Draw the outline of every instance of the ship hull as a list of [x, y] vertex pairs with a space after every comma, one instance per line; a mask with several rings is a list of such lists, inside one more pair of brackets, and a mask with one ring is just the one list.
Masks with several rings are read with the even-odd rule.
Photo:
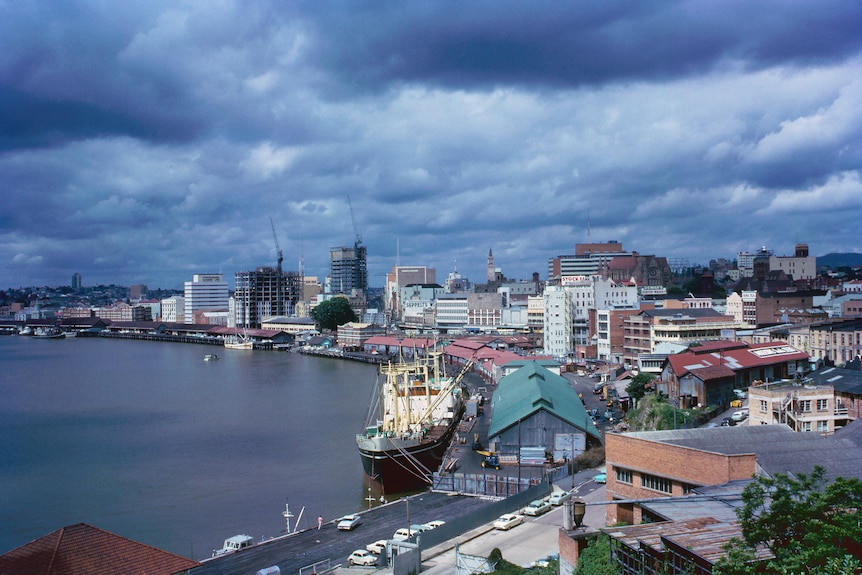
[[457, 429], [458, 420], [454, 420], [442, 435], [437, 438], [402, 448], [382, 449], [366, 449], [359, 445], [359, 451], [364, 471], [370, 480], [379, 486], [382, 492], [388, 494], [407, 492], [425, 488], [431, 484], [430, 473], [438, 469]]

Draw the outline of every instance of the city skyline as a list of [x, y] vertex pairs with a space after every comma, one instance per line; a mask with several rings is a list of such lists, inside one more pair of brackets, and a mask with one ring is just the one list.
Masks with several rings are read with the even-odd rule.
[[778, 255], [792, 255], [795, 243], [807, 243], [816, 257], [833, 252], [862, 252], [858, 223], [862, 217], [862, 5], [836, 1], [808, 4], [728, 2], [714, 5], [691, 2], [651, 5], [599, 2], [514, 4], [445, 2], [408, 4], [229, 2], [211, 4], [162, 2], [108, 7], [88, 1], [65, 5], [45, 1], [9, 6], [0, 28], [0, 161], [0, 283], [13, 286], [68, 285], [77, 271], [87, 286], [114, 283], [176, 290], [195, 273], [234, 273], [276, 264], [277, 248], [284, 252], [284, 268], [323, 278], [329, 273], [329, 248], [361, 244], [367, 248], [369, 286], [378, 287], [395, 264], [437, 268], [440, 281], [454, 268], [475, 282], [483, 279], [489, 248], [503, 273], [514, 280], [546, 275], [548, 258], [573, 253], [575, 244], [620, 241], [625, 249], [699, 263], [766, 246]]

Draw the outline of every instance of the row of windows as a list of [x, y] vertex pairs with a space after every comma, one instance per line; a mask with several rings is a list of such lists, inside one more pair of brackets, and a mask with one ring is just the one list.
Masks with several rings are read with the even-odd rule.
[[[642, 487], [670, 494], [672, 491], [672, 481], [668, 479], [648, 474], [642, 473], [640, 478]], [[622, 468], [615, 468], [615, 475], [616, 481], [629, 484], [633, 484], [633, 475], [631, 470]]]

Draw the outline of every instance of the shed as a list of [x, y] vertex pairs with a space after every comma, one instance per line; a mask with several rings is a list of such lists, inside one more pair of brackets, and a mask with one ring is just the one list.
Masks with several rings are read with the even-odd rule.
[[489, 442], [499, 455], [516, 455], [521, 460], [528, 459], [534, 461], [537, 448], [551, 455], [556, 461], [575, 457], [586, 448], [601, 444], [601, 435], [589, 416], [581, 400], [566, 378], [553, 373], [534, 361], [529, 361], [520, 369], [501, 379], [492, 399], [492, 415], [488, 434]]

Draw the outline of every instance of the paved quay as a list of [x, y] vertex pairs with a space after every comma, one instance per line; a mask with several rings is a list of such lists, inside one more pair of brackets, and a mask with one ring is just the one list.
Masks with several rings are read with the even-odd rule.
[[242, 551], [206, 561], [202, 566], [192, 570], [191, 575], [247, 575], [269, 566], [278, 565], [283, 573], [298, 573], [301, 568], [327, 561], [331, 567], [346, 563], [347, 558], [351, 552], [377, 540], [390, 539], [396, 530], [409, 524], [424, 523], [434, 520], [453, 521], [493, 502], [486, 499], [432, 492], [426, 492], [360, 512], [363, 522], [352, 531], [338, 531], [334, 522], [323, 523], [322, 529], [312, 528], [268, 541]]

